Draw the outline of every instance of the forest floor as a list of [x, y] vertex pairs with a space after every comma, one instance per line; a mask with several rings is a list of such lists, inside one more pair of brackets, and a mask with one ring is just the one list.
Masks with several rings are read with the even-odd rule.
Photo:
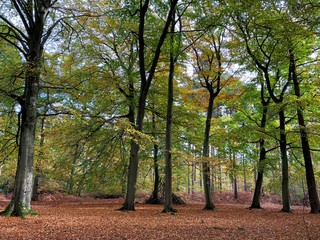
[[[29, 217], [25, 220], [15, 217], [6, 218], [0, 215], [0, 239], [117, 239], [121, 240], [128, 239], [223, 239], [293, 239], [297, 240], [304, 239], [320, 239], [320, 215], [309, 214], [310, 208], [299, 206], [293, 206], [294, 213], [280, 213], [281, 205], [263, 200], [264, 210], [247, 210], [250, 202], [241, 202], [250, 199], [251, 194], [240, 194], [238, 200], [233, 200], [230, 193], [222, 193], [215, 196], [217, 211], [206, 211], [201, 209], [204, 207], [201, 196], [187, 199], [189, 203], [183, 206], [174, 206], [178, 213], [161, 213], [163, 206], [157, 205], [142, 204], [144, 195], [137, 199], [136, 212], [129, 212], [115, 211], [120, 208], [124, 198], [110, 199], [95, 199], [89, 198], [83, 199], [73, 196], [68, 196], [61, 194], [45, 194], [40, 196], [40, 201], [32, 203], [32, 208], [39, 214], [34, 217]], [[0, 194], [0, 212], [9, 202], [9, 198]]]

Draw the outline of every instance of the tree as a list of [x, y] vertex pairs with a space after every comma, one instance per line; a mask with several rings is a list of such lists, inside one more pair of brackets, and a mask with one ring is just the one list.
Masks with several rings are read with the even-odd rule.
[[167, 105], [166, 128], [166, 137], [165, 156], [166, 162], [165, 175], [164, 198], [165, 199], [164, 204], [164, 208], [163, 212], [177, 212], [172, 206], [172, 156], [171, 149], [172, 133], [171, 135], [172, 129], [173, 107], [173, 96], [174, 98], [173, 85], [175, 67], [178, 57], [174, 55], [174, 47], [175, 43], [173, 33], [175, 31], [176, 19], [175, 21], [176, 11], [174, 11], [173, 16], [171, 23], [170, 50], [170, 60], [169, 69], [168, 86]]
[[[288, 46], [289, 70], [289, 74], [293, 82], [294, 94], [297, 98], [297, 115], [299, 127], [301, 143], [305, 166], [306, 178], [311, 209], [311, 213], [320, 213], [320, 204], [314, 173], [309, 140], [307, 128], [304, 113], [304, 108], [301, 102], [302, 94], [300, 88], [300, 84], [303, 80], [299, 80], [299, 75], [297, 71], [296, 56], [300, 52], [312, 54], [308, 48], [314, 48], [313, 45], [316, 45], [313, 38], [317, 28], [317, 21], [319, 21], [319, 16], [317, 10], [317, 5], [310, 0], [307, 4], [294, 1], [288, 1], [288, 11], [290, 15], [288, 13], [287, 25], [291, 26], [291, 29], [288, 29], [286, 36]], [[298, 20], [294, 20], [297, 16]]]
[[202, 42], [203, 46], [192, 46], [195, 54], [196, 68], [195, 66], [196, 71], [199, 76], [202, 87], [206, 88], [209, 93], [209, 100], [207, 110], [207, 114], [205, 126], [202, 155], [204, 159], [203, 164], [202, 162], [203, 179], [205, 194], [206, 204], [204, 208], [206, 210], [214, 210], [216, 209], [212, 201], [210, 182], [210, 167], [207, 159], [209, 156], [209, 140], [212, 117], [213, 110], [214, 106], [214, 100], [218, 95], [223, 87], [222, 81], [223, 65], [222, 67], [221, 41], [224, 36], [223, 32], [214, 33], [210, 30], [208, 31], [206, 41]]
[[3, 22], [1, 25], [0, 37], [18, 49], [24, 57], [25, 61], [25, 78], [24, 91], [22, 95], [9, 94], [13, 98], [19, 102], [21, 109], [21, 114], [19, 150], [18, 162], [13, 196], [9, 206], [1, 213], [7, 216], [14, 215], [24, 217], [29, 214], [33, 214], [30, 203], [32, 194], [33, 176], [33, 160], [37, 113], [37, 105], [38, 95], [40, 88], [40, 77], [41, 63], [44, 47], [54, 28], [58, 22], [53, 23], [49, 28], [46, 28], [47, 18], [49, 15], [49, 11], [58, 0], [34, 1], [18, 1], [12, 0], [4, 6], [3, 10], [8, 10], [12, 7], [18, 17], [15, 21], [9, 21], [10, 16], [6, 16], [6, 13], [1, 13], [0, 18]]
[[[264, 136], [259, 139], [259, 155], [258, 170], [258, 174], [254, 191], [254, 195], [253, 197], [251, 206], [249, 207], [250, 209], [255, 208], [261, 209], [260, 200], [263, 178], [264, 171], [266, 158], [265, 139]], [[259, 127], [260, 127], [263, 132], [266, 130], [268, 108], [268, 106], [270, 102], [270, 98], [265, 99], [264, 83], [261, 83], [261, 90], [260, 88], [261, 96], [261, 104], [263, 108], [262, 111], [262, 115]]]
[[[168, 33], [169, 27], [173, 17], [174, 10], [179, 0], [170, 1], [169, 8], [166, 20], [160, 37], [157, 43], [154, 55], [151, 61], [150, 68], [148, 72], [146, 72], [145, 45], [145, 37], [146, 15], [149, 9], [149, 5], [150, 1], [146, 0], [146, 2], [140, 1], [139, 11], [139, 31], [138, 35], [139, 49], [139, 59], [140, 81], [140, 92], [139, 96], [137, 114], [135, 124], [135, 130], [142, 132], [145, 113], [145, 108], [148, 92], [154, 76], [161, 52], [161, 48], [163, 44]], [[136, 187], [137, 176], [138, 172], [139, 155], [139, 139], [133, 139], [131, 142], [130, 159], [129, 166], [127, 187], [126, 198], [125, 202], [120, 210], [134, 211], [134, 202]]]
[[[306, 129], [306, 126], [304, 118], [303, 109], [302, 105], [298, 102], [297, 110], [297, 114], [299, 126], [301, 141], [303, 154], [304, 158], [306, 174], [306, 179], [308, 188], [309, 198], [311, 209], [311, 213], [320, 213], [320, 204], [314, 174], [312, 161], [310, 147], [308, 137], [308, 133]], [[296, 66], [295, 56], [293, 52], [290, 52], [290, 67], [291, 69], [290, 73], [293, 80], [294, 90], [295, 94], [299, 101], [301, 97], [300, 86], [297, 73]]]
[[[154, 143], [153, 150], [154, 170], [154, 184], [152, 193], [148, 200], [147, 199], [146, 203], [153, 204], [160, 204], [161, 202], [160, 198], [159, 197], [160, 177], [159, 170], [159, 147], [157, 142], [155, 142]], [[156, 141], [157, 137], [156, 130], [157, 132], [156, 124], [156, 120], [155, 122], [156, 116], [154, 112], [152, 112], [152, 131], [153, 131], [152, 135], [154, 139], [154, 141]]]
[[[267, 25], [268, 21], [273, 22], [277, 15], [269, 15], [266, 20], [265, 18], [261, 18], [262, 14], [253, 11], [258, 6], [268, 9], [268, 5], [264, 6], [263, 3], [256, 3], [256, 6], [241, 6], [248, 9], [248, 15], [239, 12], [240, 8], [236, 10], [237, 12], [234, 17], [235, 23], [240, 32], [240, 36], [243, 38], [246, 48], [248, 54], [264, 76], [268, 92], [271, 98], [279, 110], [279, 133], [280, 137], [279, 141], [280, 147], [282, 166], [282, 191], [283, 207], [282, 211], [287, 212], [291, 212], [289, 188], [288, 159], [287, 155], [286, 124], [284, 97], [291, 81], [290, 76], [286, 81], [282, 72], [285, 72], [284, 66], [287, 63], [278, 56], [286, 56], [277, 38], [278, 37], [277, 26]], [[278, 92], [278, 96], [276, 96], [276, 92]], [[275, 80], [271, 80], [272, 77]]]

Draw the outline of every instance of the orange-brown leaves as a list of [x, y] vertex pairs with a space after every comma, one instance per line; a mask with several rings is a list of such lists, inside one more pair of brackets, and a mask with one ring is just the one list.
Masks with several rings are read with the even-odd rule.
[[[74, 197], [52, 196], [46, 196], [41, 202], [34, 204], [33, 209], [41, 215], [25, 219], [0, 217], [0, 223], [1, 239], [307, 239], [307, 234], [303, 219], [302, 207], [294, 207], [295, 214], [280, 213], [281, 205], [265, 205], [266, 210], [248, 210], [244, 204], [217, 204], [218, 211], [202, 211], [203, 203], [191, 204], [184, 206], [176, 206], [178, 213], [172, 214], [166, 214], [160, 213], [163, 207], [159, 205], [136, 204], [136, 212], [123, 212], [114, 210], [120, 207], [123, 199], [97, 200], [81, 200]], [[306, 222], [309, 230], [311, 239], [318, 239], [320, 235], [320, 223], [319, 216], [305, 213]], [[227, 200], [224, 195], [218, 194], [222, 202]], [[0, 200], [0, 206], [4, 207], [6, 203]]]

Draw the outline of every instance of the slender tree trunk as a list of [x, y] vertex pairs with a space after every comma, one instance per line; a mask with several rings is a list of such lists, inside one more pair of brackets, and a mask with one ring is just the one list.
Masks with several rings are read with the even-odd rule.
[[[135, 107], [136, 109], [135, 103], [135, 99], [134, 92], [135, 92], [133, 79], [130, 76], [129, 81], [129, 93], [130, 94], [126, 95], [129, 105], [128, 103], [129, 107], [128, 119], [130, 123], [133, 128], [135, 127]], [[124, 172], [127, 179], [129, 174], [128, 171], [128, 166], [126, 163], [124, 167], [127, 167], [127, 170], [124, 170]], [[132, 139], [131, 141], [130, 155], [129, 157], [131, 163], [131, 154], [133, 150], [132, 145]], [[124, 186], [121, 191], [125, 194], [126, 190]]]
[[[297, 111], [298, 121], [299, 123], [300, 135], [302, 147], [304, 159], [306, 174], [306, 178], [308, 189], [309, 198], [311, 209], [311, 213], [320, 213], [320, 205], [314, 173], [312, 161], [310, 148], [308, 138], [308, 134], [306, 128], [305, 120], [304, 119], [303, 108], [298, 101]], [[291, 53], [290, 58], [292, 75], [294, 86], [295, 94], [299, 100], [301, 96], [300, 89], [298, 78], [296, 71], [296, 67], [295, 58], [293, 53]]]
[[199, 170], [200, 174], [199, 179], [199, 187], [201, 190], [203, 186], [203, 182], [202, 171], [203, 173], [202, 163], [199, 167], [200, 169]]
[[[172, 129], [172, 115], [173, 109], [172, 111], [173, 105], [173, 82], [174, 76], [175, 60], [173, 54], [173, 48], [174, 42], [173, 35], [171, 35], [171, 46], [170, 61], [170, 65], [168, 83], [168, 97], [167, 106], [166, 129], [166, 138], [165, 157], [166, 165], [165, 170], [165, 174], [164, 203], [164, 208], [163, 212], [173, 212], [177, 211], [172, 207], [172, 158], [171, 151]], [[174, 32], [175, 24], [174, 16], [171, 27], [171, 31]]]
[[[144, 34], [145, 26], [145, 19], [149, 6], [149, 0], [146, 0], [144, 3], [140, 2], [140, 7], [139, 14], [140, 12], [139, 23], [139, 32], [138, 36], [139, 44], [139, 59], [140, 81], [141, 85], [140, 90], [140, 95], [138, 104], [138, 108], [136, 124], [136, 130], [142, 133], [143, 127], [143, 121], [145, 113], [145, 109], [146, 101], [149, 89], [155, 73], [157, 65], [160, 55], [162, 46], [168, 33], [169, 26], [172, 20], [174, 10], [177, 4], [178, 0], [174, 0], [170, 2], [170, 9], [167, 17], [166, 22], [161, 35], [159, 39], [148, 75], [146, 75], [145, 55], [145, 38]], [[139, 152], [140, 148], [139, 141], [139, 137], [133, 137], [131, 142], [130, 159], [128, 173], [127, 191], [125, 203], [123, 205], [119, 210], [134, 211], [134, 203], [136, 188], [136, 183], [138, 174]]]
[[[191, 183], [190, 172], [191, 174], [190, 167], [190, 163], [188, 159], [187, 171], [188, 183], [188, 195], [190, 195], [191, 191]], [[190, 154], [190, 143], [188, 143], [188, 157]]]
[[[258, 174], [255, 187], [254, 194], [254, 195], [251, 206], [249, 207], [250, 209], [254, 208], [261, 209], [260, 200], [261, 191], [263, 179], [264, 168], [266, 155], [265, 144], [265, 139], [261, 138], [259, 142], [260, 152], [258, 166]], [[262, 130], [265, 130], [267, 119], [267, 113], [268, 109], [266, 104], [263, 109], [263, 113], [262, 115], [261, 122], [260, 126]]]
[[188, 173], [187, 171], [188, 177], [188, 195], [192, 194], [191, 193], [191, 186], [190, 171], [190, 165], [188, 165], [187, 169]]
[[244, 182], [244, 190], [246, 193], [247, 189], [247, 179], [246, 166], [245, 162], [244, 155], [242, 156], [243, 160], [243, 168]]
[[219, 189], [221, 193], [222, 189], [222, 170], [220, 164], [219, 166], [219, 170], [218, 168], [219, 175], [218, 179], [219, 183]]
[[261, 191], [263, 179], [264, 167], [264, 162], [266, 155], [266, 151], [264, 147], [265, 141], [266, 140], [262, 139], [260, 141], [260, 154], [258, 166], [258, 171], [256, 183], [254, 193], [254, 195], [251, 206], [248, 208], [256, 208], [261, 209], [260, 200]]
[[[238, 199], [238, 192], [237, 175], [235, 171], [234, 170], [233, 177], [233, 181], [234, 197], [236, 199]], [[236, 160], [234, 152], [233, 153], [232, 155], [233, 159], [233, 168], [236, 169]]]
[[[154, 163], [154, 184], [153, 191], [150, 197], [147, 201], [147, 203], [152, 204], [160, 204], [161, 202], [159, 198], [159, 189], [160, 179], [159, 174], [158, 155], [158, 147], [157, 143], [154, 143], [153, 155]], [[152, 116], [153, 134], [154, 139], [156, 139], [156, 130], [155, 119], [155, 115], [153, 112]]]
[[196, 175], [196, 171], [195, 162], [193, 158], [192, 164], [192, 168], [191, 183], [191, 190], [193, 196], [195, 193], [195, 187]]
[[156, 144], [154, 144], [154, 187], [152, 195], [153, 197], [153, 202], [158, 204], [160, 203], [159, 194], [159, 187], [160, 181], [159, 172], [158, 155], [158, 145]]
[[210, 91], [209, 104], [207, 110], [207, 117], [206, 121], [204, 138], [203, 147], [203, 152], [202, 154], [204, 158], [204, 160], [202, 164], [203, 182], [205, 195], [206, 204], [205, 205], [204, 210], [214, 210], [216, 209], [213, 203], [211, 194], [210, 181], [210, 166], [209, 166], [207, 158], [209, 157], [209, 140], [211, 124], [213, 107], [214, 97], [214, 96]]
[[238, 199], [238, 190], [237, 177], [235, 177], [234, 180], [234, 185], [233, 183], [234, 187], [234, 199]]
[[215, 191], [215, 176], [214, 171], [211, 171], [211, 192], [214, 193]]
[[158, 145], [156, 144], [154, 144], [154, 173], [155, 179], [154, 184], [154, 188], [153, 192], [154, 198], [159, 200], [158, 194], [159, 192], [159, 187], [160, 181], [159, 172], [158, 155]]
[[287, 147], [286, 137], [285, 126], [285, 116], [284, 111], [282, 108], [279, 112], [280, 126], [280, 147], [282, 166], [282, 195], [283, 207], [281, 211], [286, 212], [292, 212], [291, 206], [290, 203], [289, 180], [289, 175], [288, 170], [289, 172], [288, 160], [286, 147]]
[[[215, 169], [212, 169], [211, 178], [211, 191], [212, 193], [215, 192], [216, 177], [215, 172], [216, 172]], [[215, 155], [214, 148], [215, 147], [211, 146], [211, 157], [213, 157], [214, 159]]]

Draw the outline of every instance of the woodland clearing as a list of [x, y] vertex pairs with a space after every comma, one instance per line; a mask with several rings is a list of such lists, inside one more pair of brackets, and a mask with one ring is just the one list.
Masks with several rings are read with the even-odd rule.
[[[108, 199], [102, 199], [82, 198], [60, 194], [42, 194], [39, 202], [32, 202], [33, 209], [39, 214], [34, 217], [27, 217], [26, 221], [18, 217], [0, 217], [0, 239], [241, 239], [320, 239], [320, 216], [316, 214], [309, 214], [310, 208], [299, 206], [293, 206], [294, 213], [280, 213], [281, 205], [262, 201], [265, 210], [247, 210], [248, 204], [243, 202], [249, 195], [240, 194], [238, 202], [232, 199], [226, 192], [217, 196], [216, 203], [217, 211], [208, 211], [202, 210], [203, 204], [200, 197], [187, 200], [192, 202], [182, 206], [175, 206], [177, 213], [161, 213], [163, 205], [142, 204], [143, 196], [137, 199], [135, 212], [115, 211], [120, 208], [124, 198]], [[0, 194], [0, 209], [4, 209], [9, 202], [9, 198]]]

